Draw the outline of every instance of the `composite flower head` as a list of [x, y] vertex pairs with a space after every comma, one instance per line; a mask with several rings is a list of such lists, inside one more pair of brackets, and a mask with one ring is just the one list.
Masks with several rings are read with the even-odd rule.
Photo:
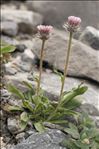
[[64, 25], [64, 29], [65, 28], [70, 32], [75, 32], [79, 29], [81, 22], [81, 18], [73, 16], [69, 16], [67, 21]]
[[47, 40], [49, 37], [53, 29], [53, 27], [49, 25], [38, 25], [37, 27], [39, 38], [42, 39]]

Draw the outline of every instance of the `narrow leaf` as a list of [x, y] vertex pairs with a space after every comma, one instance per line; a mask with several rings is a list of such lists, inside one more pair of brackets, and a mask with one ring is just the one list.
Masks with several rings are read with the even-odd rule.
[[35, 129], [39, 132], [44, 132], [45, 130], [45, 128], [41, 122], [36, 122], [38, 123], [34, 123]]

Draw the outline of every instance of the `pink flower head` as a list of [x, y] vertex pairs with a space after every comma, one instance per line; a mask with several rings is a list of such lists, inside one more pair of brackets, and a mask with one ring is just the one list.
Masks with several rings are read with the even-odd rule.
[[45, 40], [49, 38], [49, 36], [52, 31], [53, 27], [49, 25], [44, 26], [46, 25], [38, 25], [37, 28], [39, 36], [41, 39], [45, 39]]
[[73, 16], [69, 16], [68, 19], [68, 24], [73, 25], [71, 26], [76, 26], [80, 25], [81, 21], [82, 20], [78, 17]]
[[76, 32], [79, 28], [81, 23], [81, 19], [78, 17], [73, 16], [69, 16], [68, 19], [67, 23], [63, 26], [69, 31], [72, 32]]

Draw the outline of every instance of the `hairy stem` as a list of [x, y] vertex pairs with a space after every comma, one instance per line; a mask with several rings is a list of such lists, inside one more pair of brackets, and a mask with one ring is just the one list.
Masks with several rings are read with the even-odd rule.
[[60, 101], [63, 93], [65, 81], [66, 75], [67, 77], [67, 72], [69, 61], [70, 53], [71, 49], [72, 35], [74, 33], [70, 32], [69, 38], [68, 49], [67, 51], [65, 63], [64, 72], [62, 84], [60, 94], [60, 99], [59, 99]]
[[43, 38], [42, 43], [42, 47], [40, 53], [40, 67], [39, 78], [37, 88], [37, 95], [39, 95], [40, 87], [41, 77], [42, 71], [43, 59], [43, 54], [44, 50], [45, 40]]

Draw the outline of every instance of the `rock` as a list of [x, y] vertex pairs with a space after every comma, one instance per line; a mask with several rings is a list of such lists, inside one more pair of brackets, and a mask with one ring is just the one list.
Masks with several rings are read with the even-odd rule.
[[26, 61], [27, 63], [31, 63], [29, 62], [33, 63], [34, 57], [35, 57], [33, 53], [30, 49], [26, 49], [22, 55], [21, 57], [22, 61]]
[[4, 104], [8, 102], [10, 98], [11, 94], [5, 89], [1, 89], [0, 92], [1, 97], [0, 100], [1, 103]]
[[1, 35], [1, 40], [2, 40], [7, 43], [13, 45], [18, 45], [19, 43], [19, 41], [15, 39], [8, 36]]
[[84, 31], [82, 33], [79, 38], [79, 40], [88, 45], [97, 50], [99, 50], [99, 30], [98, 30], [93, 27], [90, 26], [86, 27]]
[[[82, 112], [86, 112], [90, 115], [94, 117], [98, 117], [99, 115], [99, 110], [98, 112], [99, 108], [99, 103], [97, 101], [97, 105], [98, 105], [96, 110], [96, 107], [94, 105], [85, 103], [86, 104], [81, 105], [80, 108], [81, 112], [84, 111]], [[98, 100], [98, 97], [97, 98]]]
[[99, 116], [94, 116], [93, 118], [95, 122], [97, 127], [99, 128]]
[[24, 51], [27, 47], [23, 44], [20, 44], [16, 45], [16, 51], [20, 52], [24, 52]]
[[33, 41], [31, 40], [26, 40], [28, 39], [24, 40], [21, 40], [20, 43], [21, 44], [25, 45], [28, 49], [32, 50], [34, 45], [33, 46]]
[[38, 12], [44, 16], [44, 23], [46, 24], [50, 24], [59, 28], [62, 29], [62, 24], [66, 21], [68, 16], [72, 15], [81, 17], [82, 21], [82, 26], [85, 27], [89, 25], [97, 27], [99, 24], [99, 15], [98, 11], [99, 5], [98, 1], [27, 1], [26, 3], [29, 10], [35, 11]]
[[6, 35], [11, 36], [12, 36], [12, 37], [17, 35], [18, 31], [18, 26], [15, 22], [7, 21], [3, 21], [5, 22], [1, 22], [1, 31], [0, 32], [1, 32]]
[[54, 129], [50, 130], [49, 130], [43, 133], [42, 134], [38, 133], [37, 132], [32, 135], [27, 139], [14, 147], [14, 149], [67, 149], [65, 148], [60, 146], [59, 144], [64, 138], [65, 140], [65, 136], [61, 131]]
[[19, 126], [19, 120], [15, 118], [10, 118], [12, 117], [8, 118], [7, 122], [7, 126], [10, 132], [13, 132], [11, 133], [18, 131], [20, 129]]
[[35, 28], [38, 24], [42, 24], [43, 20], [43, 17], [39, 14], [31, 11], [23, 10], [13, 10], [5, 9], [7, 10], [2, 9], [1, 12], [1, 21], [12, 21], [18, 24], [19, 32], [22, 32], [20, 31], [27, 33], [31, 33], [33, 32], [33, 28]]
[[17, 56], [13, 63], [20, 69], [23, 71], [28, 72], [30, 72], [32, 68], [34, 63], [35, 63], [34, 54], [32, 53], [30, 49], [25, 49], [25, 51], [20, 55], [22, 56]]
[[[99, 67], [98, 63], [99, 51], [97, 51], [78, 41], [73, 39], [72, 44], [72, 49], [70, 57], [69, 65], [68, 70], [68, 76], [71, 76], [84, 78], [94, 80], [98, 82], [99, 82]], [[48, 63], [58, 70], [62, 71], [63, 73], [64, 69], [64, 65], [66, 57], [66, 53], [68, 40], [67, 35], [64, 36], [63, 32], [59, 32], [58, 30], [55, 30], [55, 32], [45, 44], [45, 50], [44, 61], [48, 62]], [[33, 51], [38, 58], [39, 58], [41, 47], [41, 40], [39, 39], [34, 39], [34, 44]]]
[[25, 134], [26, 136], [25, 132], [21, 132], [23, 133], [20, 133], [16, 135], [16, 139], [18, 142], [18, 143], [23, 141], [24, 139], [25, 141]]
[[6, 63], [5, 66], [5, 73], [8, 75], [15, 75], [16, 74], [18, 70], [12, 67], [12, 65], [9, 61], [9, 63]]

